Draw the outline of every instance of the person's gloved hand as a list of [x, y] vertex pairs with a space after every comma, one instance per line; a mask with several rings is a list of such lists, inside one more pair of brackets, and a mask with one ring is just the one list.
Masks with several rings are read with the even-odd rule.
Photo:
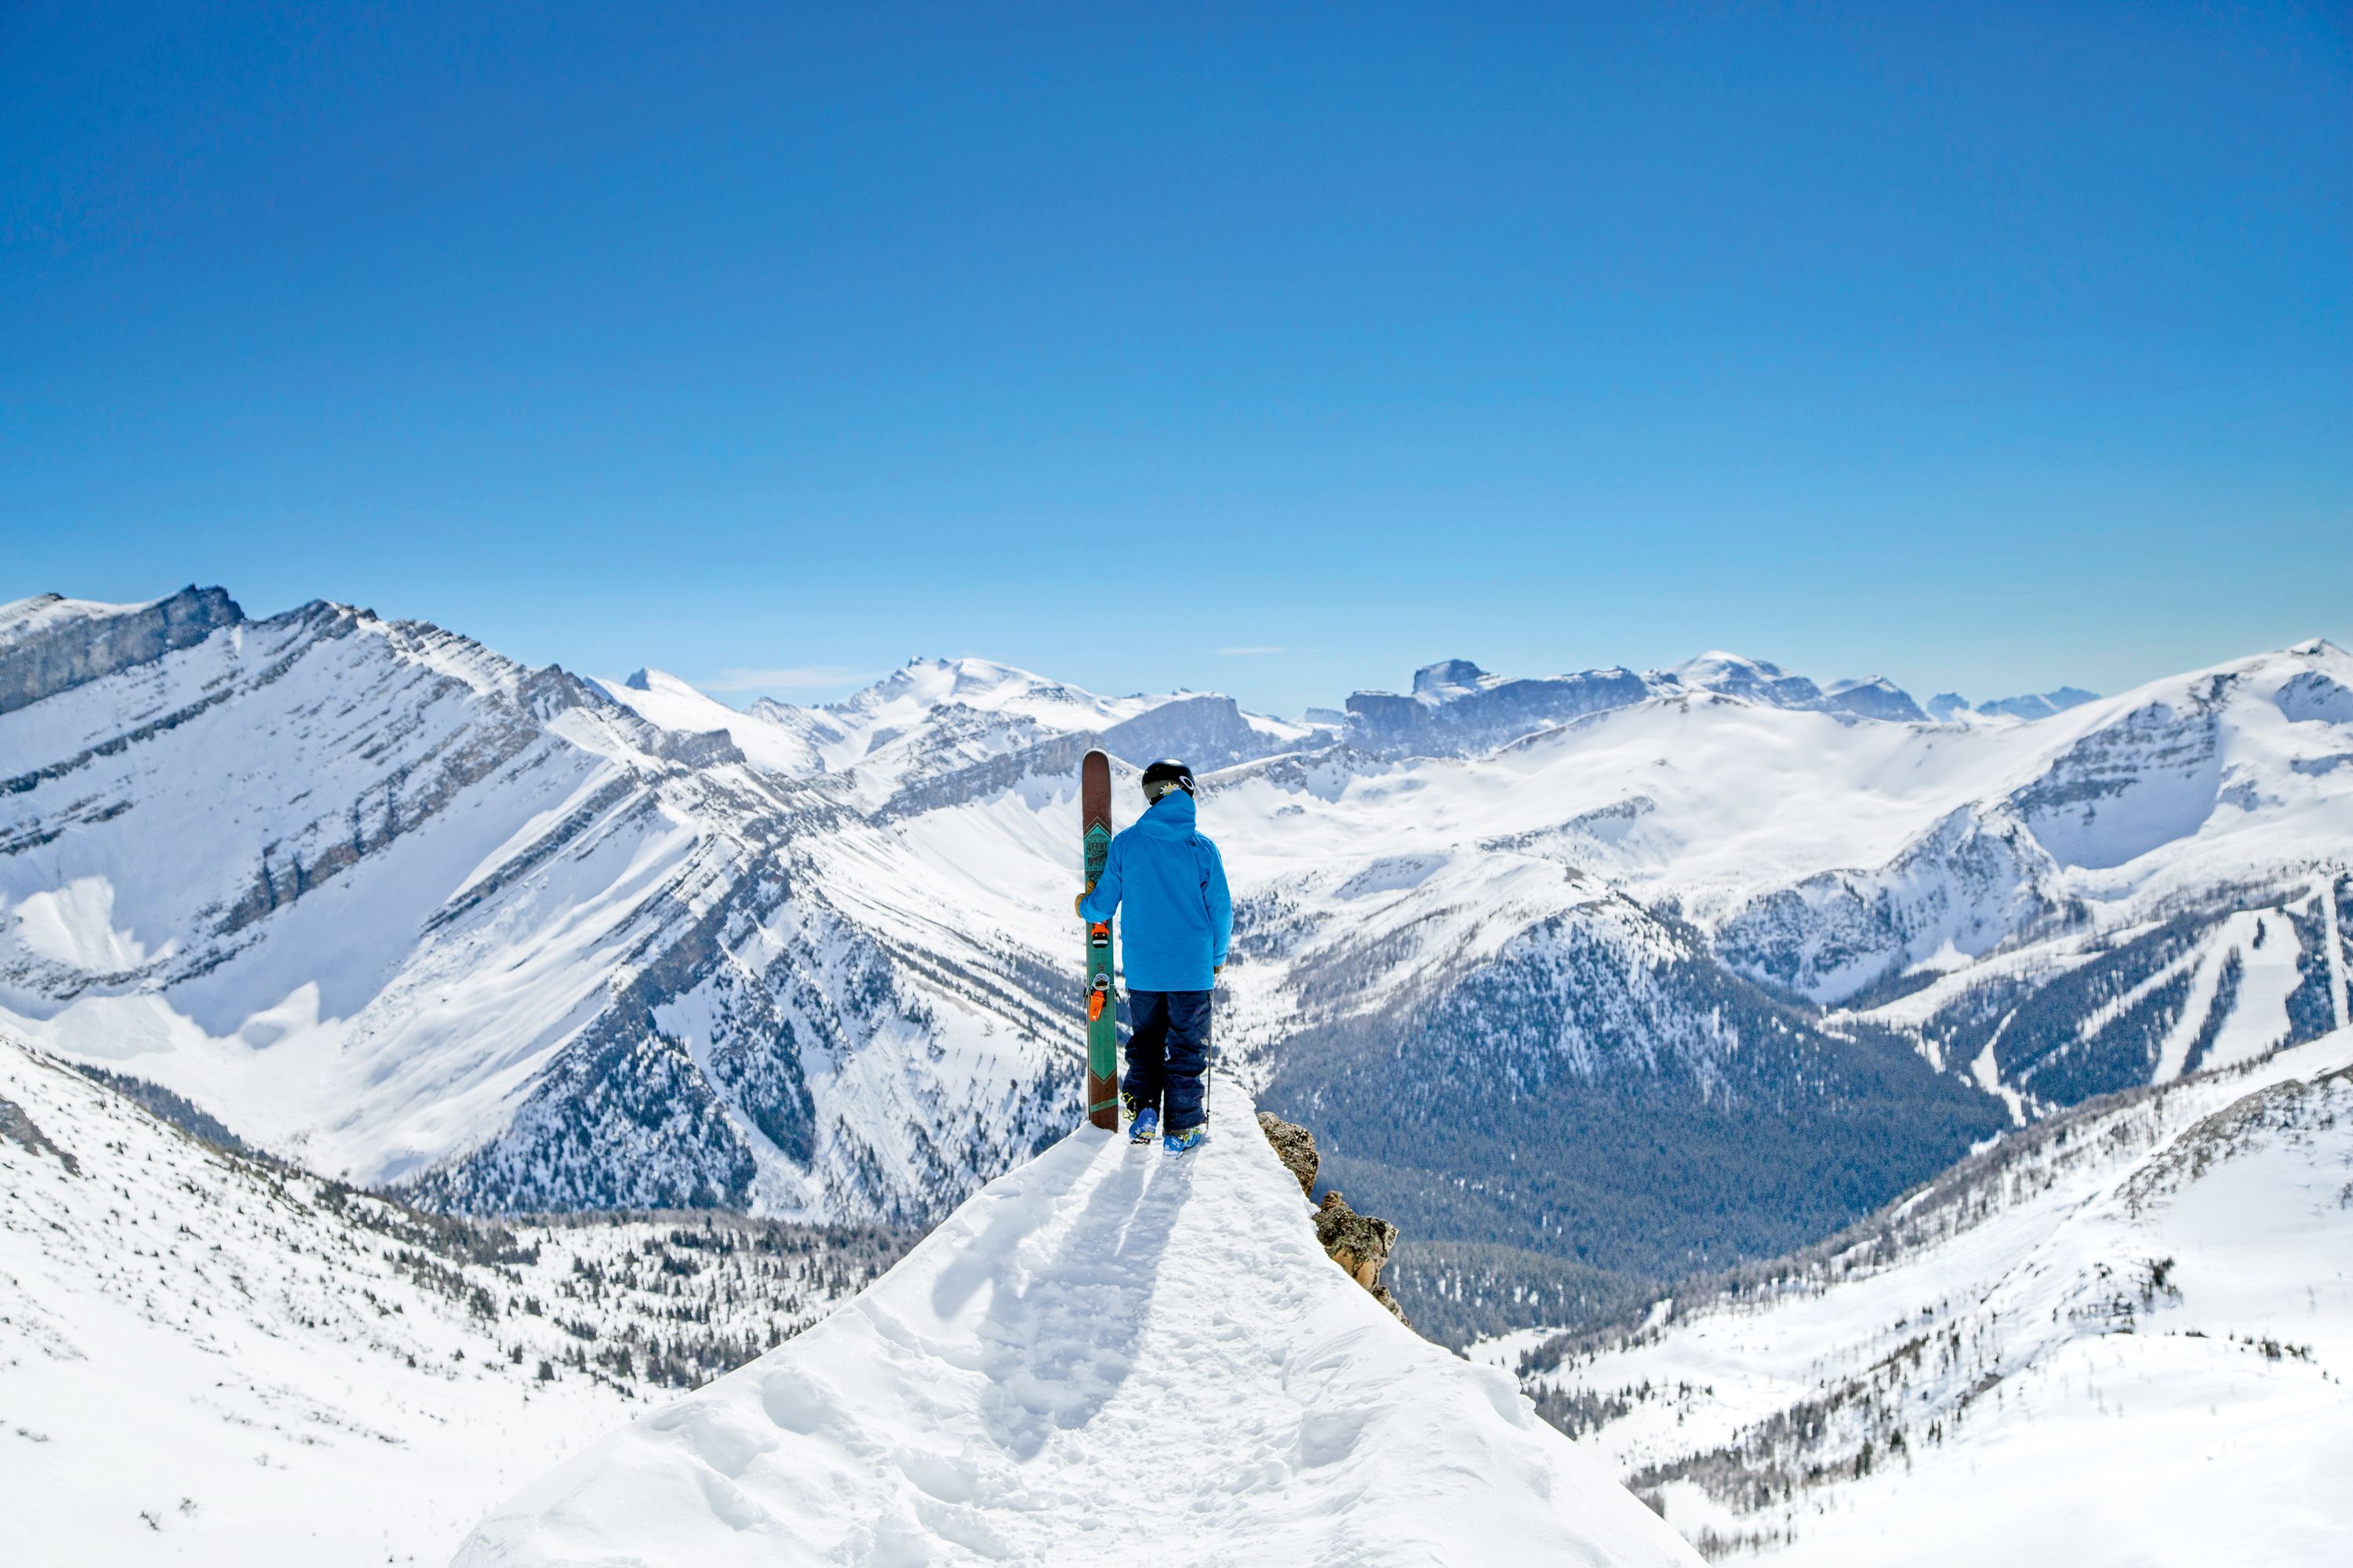
[[1074, 914], [1082, 919], [1084, 918], [1082, 907], [1085, 895], [1082, 893], [1074, 896], [1073, 903]]

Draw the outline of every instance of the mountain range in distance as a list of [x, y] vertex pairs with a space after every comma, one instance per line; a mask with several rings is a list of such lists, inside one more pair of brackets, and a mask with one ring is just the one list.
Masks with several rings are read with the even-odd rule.
[[807, 1220], [923, 1224], [1066, 1127], [1076, 1091], [1074, 768], [1098, 744], [1126, 764], [1187, 756], [1237, 884], [1238, 937], [1219, 1022], [1225, 1071], [1325, 1139], [1329, 1181], [1407, 1225], [1408, 1307], [1456, 1339], [1617, 1300], [1635, 1283], [1788, 1251], [1854, 1221], [1995, 1137], [2101, 1095], [2257, 1059], [2344, 1021], [2344, 845], [2353, 840], [2353, 661], [2316, 641], [2093, 699], [2070, 690], [1935, 715], [1884, 681], [1819, 683], [1762, 662], [1714, 653], [1668, 671], [1499, 677], [1458, 659], [1292, 722], [1200, 692], [1111, 698], [983, 660], [918, 661], [839, 704], [733, 708], [659, 671], [606, 683], [517, 664], [452, 631], [322, 602], [256, 621], [216, 588], [134, 607], [39, 598], [0, 609], [0, 1026], [59, 1054], [163, 1086], [260, 1149], [427, 1206], [480, 1213], [705, 1207]]

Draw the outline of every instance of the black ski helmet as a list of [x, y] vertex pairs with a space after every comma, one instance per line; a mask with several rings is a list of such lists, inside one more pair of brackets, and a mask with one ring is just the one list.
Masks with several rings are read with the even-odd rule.
[[1180, 759], [1162, 759], [1148, 765], [1143, 772], [1142, 786], [1148, 803], [1155, 804], [1172, 789], [1181, 789], [1189, 796], [1195, 793], [1195, 780], [1189, 767]]

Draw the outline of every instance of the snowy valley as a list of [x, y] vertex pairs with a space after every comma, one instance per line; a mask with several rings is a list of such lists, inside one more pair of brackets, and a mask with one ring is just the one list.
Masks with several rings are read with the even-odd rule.
[[1475, 1347], [1476, 1359], [1514, 1368], [1541, 1407], [1715, 1558], [1818, 1564], [2013, 1561], [2315, 1563], [2336, 1560], [2353, 1530], [2344, 1471], [2353, 1430], [2353, 1031], [2339, 1031], [2261, 1061], [2113, 1097], [2004, 1141], [1868, 1221], [1795, 1256], [1691, 1283], [1614, 1325], [1562, 1335], [1509, 1335]]

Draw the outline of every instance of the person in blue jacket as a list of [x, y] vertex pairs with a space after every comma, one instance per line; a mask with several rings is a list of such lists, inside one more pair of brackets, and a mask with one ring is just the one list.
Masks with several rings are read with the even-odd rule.
[[1131, 1032], [1122, 1097], [1132, 1117], [1131, 1140], [1146, 1144], [1159, 1132], [1166, 1152], [1184, 1153], [1203, 1140], [1206, 1108], [1203, 1078], [1210, 1043], [1212, 989], [1226, 962], [1232, 922], [1230, 897], [1219, 852], [1196, 827], [1195, 779], [1186, 764], [1172, 759], [1153, 763], [1142, 776], [1148, 808], [1139, 820], [1113, 838], [1101, 878], [1076, 902], [1080, 917], [1092, 925], [1123, 911], [1119, 939], [1122, 972], [1130, 1003]]

